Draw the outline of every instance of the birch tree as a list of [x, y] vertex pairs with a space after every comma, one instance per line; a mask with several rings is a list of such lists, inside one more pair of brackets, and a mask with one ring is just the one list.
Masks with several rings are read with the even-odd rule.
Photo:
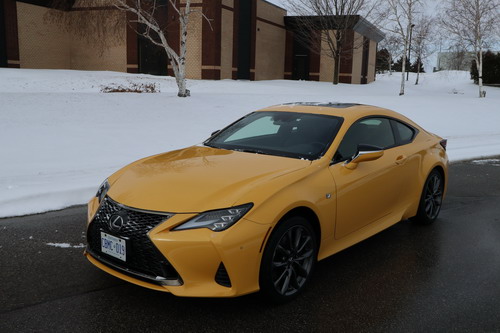
[[113, 0], [114, 5], [119, 9], [133, 14], [137, 19], [132, 21], [144, 26], [144, 32], [136, 32], [149, 40], [153, 44], [163, 48], [167, 56], [172, 67], [178, 88], [178, 97], [185, 97], [190, 96], [190, 92], [186, 86], [186, 60], [187, 48], [188, 28], [190, 15], [194, 12], [200, 13], [204, 19], [208, 19], [198, 10], [191, 8], [191, 0], [186, 0], [182, 3], [178, 0], [168, 0], [169, 9], [174, 10], [177, 14], [180, 27], [180, 43], [179, 54], [174, 50], [171, 45], [162, 26], [155, 17], [155, 13], [162, 4], [160, 3], [167, 1], [153, 0]]
[[422, 59], [426, 59], [431, 52], [430, 46], [433, 38], [433, 31], [435, 24], [434, 19], [430, 16], [426, 15], [422, 15], [417, 19], [413, 34], [414, 38], [413, 45], [414, 54], [417, 60], [417, 74], [416, 78], [415, 85], [419, 85], [419, 78], [421, 63]]
[[415, 20], [416, 16], [422, 8], [423, 5], [421, 0], [386, 0], [383, 9], [386, 15], [386, 20], [385, 29], [391, 33], [397, 35], [403, 45], [403, 54], [401, 82], [399, 96], [404, 95], [405, 91], [405, 77], [407, 57], [410, 41], [410, 37], [412, 30], [415, 25]]
[[499, 32], [500, 4], [500, 0], [445, 0], [443, 9], [441, 15], [441, 23], [443, 27], [454, 41], [464, 49], [471, 51], [474, 53], [476, 67], [479, 74], [478, 84], [479, 88], [479, 97], [482, 98], [486, 96], [483, 86], [483, 56], [484, 50], [498, 38]]
[[333, 77], [333, 84], [339, 84], [340, 62], [341, 56], [350, 53], [351, 50], [363, 47], [363, 41], [352, 41], [352, 45], [346, 45], [350, 37], [348, 33], [360, 19], [359, 15], [363, 15], [376, 21], [377, 19], [371, 16], [380, 0], [284, 0], [291, 13], [295, 14], [298, 25], [294, 31], [299, 40], [302, 40], [304, 44], [309, 45], [311, 51], [321, 54], [333, 59], [335, 63]]
[[[155, 45], [161, 47], [166, 53], [177, 83], [179, 97], [186, 97], [191, 95], [186, 86], [186, 62], [188, 30], [191, 15], [196, 12], [210, 23], [207, 17], [198, 9], [191, 7], [191, 0], [77, 0], [73, 2], [66, 0], [51, 0], [50, 5], [53, 9], [49, 11], [46, 18], [50, 21], [57, 23], [80, 38], [91, 40], [93, 45], [99, 48], [101, 53], [107, 48], [111, 47], [113, 43], [118, 44], [123, 42], [123, 30], [127, 23], [136, 23], [144, 29], [137, 29], [136, 33]], [[172, 46], [172, 42], [167, 36], [168, 24], [179, 24], [180, 32], [180, 45], [178, 53]], [[158, 11], [165, 10], [165, 6], [170, 14], [172, 10], [175, 14], [176, 20], [172, 22], [158, 22], [157, 17]], [[131, 13], [134, 18], [128, 22], [125, 13]], [[78, 7], [76, 11], [70, 10]]]

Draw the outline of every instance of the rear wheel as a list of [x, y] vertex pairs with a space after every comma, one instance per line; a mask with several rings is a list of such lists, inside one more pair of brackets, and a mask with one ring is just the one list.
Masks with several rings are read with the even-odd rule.
[[424, 185], [417, 214], [413, 219], [415, 221], [422, 224], [430, 224], [436, 220], [439, 214], [442, 204], [444, 188], [444, 178], [438, 170], [434, 169], [429, 175]]
[[301, 217], [292, 217], [280, 224], [272, 234], [265, 249], [261, 263], [260, 278], [260, 286], [263, 293], [272, 300], [279, 303], [285, 302], [294, 298], [302, 291], [309, 280], [313, 270], [317, 257], [317, 241], [315, 232], [307, 220]]

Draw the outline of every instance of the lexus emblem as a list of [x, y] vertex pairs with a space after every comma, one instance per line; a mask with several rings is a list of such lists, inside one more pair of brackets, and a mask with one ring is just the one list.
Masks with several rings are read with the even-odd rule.
[[127, 223], [127, 217], [125, 213], [126, 212], [121, 211], [112, 215], [111, 216], [109, 220], [109, 227], [111, 231], [119, 232]]

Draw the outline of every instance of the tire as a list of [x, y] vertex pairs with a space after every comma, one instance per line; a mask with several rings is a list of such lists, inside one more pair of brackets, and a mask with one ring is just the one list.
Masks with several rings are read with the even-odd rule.
[[262, 294], [267, 298], [276, 303], [283, 303], [292, 300], [300, 294], [310, 280], [317, 258], [318, 245], [317, 237], [310, 223], [304, 217], [296, 216], [286, 220], [277, 227], [271, 235], [265, 249], [261, 263], [259, 282]]
[[442, 175], [438, 170], [433, 169], [426, 180], [421, 196], [417, 213], [417, 215], [411, 219], [416, 223], [427, 225], [433, 223], [438, 217], [442, 204], [444, 188], [444, 179]]

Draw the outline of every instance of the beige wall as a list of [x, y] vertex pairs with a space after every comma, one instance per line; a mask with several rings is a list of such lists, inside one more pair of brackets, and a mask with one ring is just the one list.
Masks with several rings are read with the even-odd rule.
[[255, 80], [284, 79], [284, 74], [285, 47], [286, 39], [286, 30], [282, 28], [257, 20], [256, 43], [255, 70]]
[[63, 29], [53, 23], [48, 23], [44, 21], [44, 15], [49, 10], [43, 7], [17, 2], [19, 47], [21, 68], [66, 69], [71, 69], [71, 63], [70, 46], [71, 40], [70, 35]]
[[[284, 18], [286, 11], [262, 0], [257, 1], [256, 43], [255, 68], [255, 80], [284, 79], [284, 73], [285, 49], [286, 39], [286, 31], [284, 27]], [[279, 25], [278, 26], [262, 21], [263, 19]]]
[[234, 0], [222, 0], [222, 5], [228, 6], [229, 7], [234, 8]]
[[363, 41], [364, 37], [356, 32], [354, 32], [354, 43], [353, 58], [352, 71], [352, 75], [351, 84], [360, 84], [361, 82], [362, 69], [363, 49]]
[[[47, 21], [44, 17], [48, 10], [44, 7], [17, 2], [20, 52], [20, 68], [76, 69], [81, 70], [101, 70], [126, 71], [126, 41], [125, 37], [126, 31], [124, 26], [121, 38], [104, 37], [109, 39], [106, 45], [113, 45], [105, 50], [91, 41], [87, 41], [73, 35], [58, 24]], [[74, 15], [74, 13], [68, 12], [64, 15]]]
[[[362, 41], [363, 43], [363, 36], [355, 32], [355, 39], [354, 44], [355, 48], [353, 52], [353, 59], [351, 83], [354, 84], [360, 84], [361, 80], [363, 52]], [[334, 59], [326, 55], [328, 47], [325, 41], [322, 41], [322, 49], [323, 51], [320, 58], [320, 81], [327, 82], [332, 82], [334, 69]], [[375, 78], [375, 71], [376, 51], [377, 43], [370, 39], [370, 44], [368, 68], [368, 72], [367, 83], [373, 82]]]
[[[81, 70], [106, 70], [127, 72], [127, 65], [126, 32], [126, 28], [124, 25], [120, 32], [120, 36], [112, 36], [110, 31], [102, 40], [98, 42], [89, 41], [78, 38], [72, 38], [71, 47], [71, 68]], [[70, 11], [69, 15], [79, 14], [77, 12], [71, 13]], [[108, 47], [104, 49], [101, 45], [108, 45]]]
[[233, 46], [233, 12], [223, 8], [222, 11], [221, 34], [221, 79], [232, 79], [232, 68]]
[[257, 3], [257, 17], [282, 25], [284, 25], [284, 16], [287, 14], [285, 10], [277, 7], [265, 1], [259, 0]]
[[367, 82], [369, 83], [374, 81], [375, 79], [376, 56], [377, 43], [375, 41], [371, 40], [370, 41], [369, 54], [368, 71], [368, 75]]
[[[319, 80], [323, 82], [333, 82], [334, 68], [335, 60], [331, 56], [326, 55], [330, 53], [329, 48], [325, 40], [325, 38], [321, 38], [321, 49], [322, 51], [320, 57], [320, 75]], [[328, 33], [332, 34], [336, 31], [332, 30], [327, 32], [323, 30], [322, 34]]]
[[[187, 39], [186, 70], [186, 78], [191, 79], [201, 79], [202, 75], [202, 35], [203, 17], [199, 12], [195, 12], [190, 15], [189, 22]], [[211, 65], [210, 68], [214, 68]]]

